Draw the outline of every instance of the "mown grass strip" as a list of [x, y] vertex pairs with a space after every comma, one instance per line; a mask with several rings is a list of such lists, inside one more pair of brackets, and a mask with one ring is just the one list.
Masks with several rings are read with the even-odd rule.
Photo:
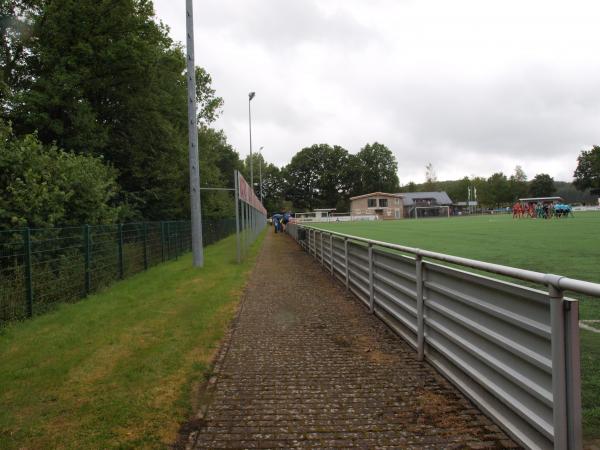
[[0, 448], [161, 448], [175, 441], [179, 425], [189, 416], [191, 405], [190, 391], [204, 379], [219, 343], [234, 314], [249, 272], [253, 266], [262, 237], [251, 249], [248, 257], [242, 265], [234, 264], [235, 236], [205, 248], [206, 266], [202, 269], [193, 269], [190, 255], [150, 269], [76, 304], [62, 305], [55, 311], [27, 322], [15, 324], [3, 330], [0, 339]]

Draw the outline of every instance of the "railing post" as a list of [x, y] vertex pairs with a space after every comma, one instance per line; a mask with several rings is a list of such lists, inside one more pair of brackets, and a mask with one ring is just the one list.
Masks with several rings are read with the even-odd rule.
[[118, 224], [118, 256], [119, 274], [119, 278], [123, 280], [124, 274], [124, 268], [123, 245], [123, 224], [119, 223], [121, 224]]
[[579, 301], [565, 301], [565, 313], [566, 359], [567, 411], [568, 445], [568, 449], [582, 449], [581, 381], [580, 354], [579, 323]]
[[332, 277], [334, 274], [334, 266], [333, 259], [334, 261], [333, 242], [333, 234], [330, 234], [330, 243], [329, 241], [330, 249], [330, 270]]
[[348, 242], [348, 238], [344, 238], [344, 244], [345, 264], [345, 283], [346, 291], [350, 290], [349, 289], [349, 259]]
[[420, 362], [424, 360], [424, 307], [423, 284], [424, 281], [423, 276], [423, 263], [422, 256], [417, 254], [415, 258], [416, 264], [416, 293], [417, 297], [416, 301], [417, 311], [417, 358]]
[[144, 266], [144, 270], [148, 270], [148, 244], [147, 240], [148, 230], [147, 224], [145, 221], [143, 224], [143, 250]]
[[324, 232], [320, 231], [320, 251], [321, 261], [321, 265], [324, 266], [324, 256], [323, 237], [323, 233]]
[[562, 291], [554, 286], [553, 284], [549, 284], [549, 289], [551, 320], [552, 374], [553, 408], [554, 449], [567, 449], [567, 438], [568, 434], [567, 421], [566, 375], [565, 340], [565, 325], [564, 302]]
[[373, 314], [374, 312], [374, 280], [373, 257], [373, 246], [370, 242], [368, 245], [368, 252], [369, 274], [369, 303], [370, 313]]
[[85, 289], [85, 296], [89, 295], [91, 288], [91, 239], [90, 226], [85, 224], [83, 228], [84, 250], [84, 261], [85, 271], [84, 275]]
[[165, 262], [165, 242], [164, 223], [162, 220], [160, 223], [160, 231], [161, 251], [161, 258], [162, 262]]
[[31, 235], [30, 228], [28, 227], [23, 230], [23, 236], [22, 234], [23, 243], [25, 272], [26, 290], [26, 309], [27, 317], [32, 317], [33, 313], [33, 298], [34, 294], [33, 290], [32, 273], [32, 262], [31, 239]]

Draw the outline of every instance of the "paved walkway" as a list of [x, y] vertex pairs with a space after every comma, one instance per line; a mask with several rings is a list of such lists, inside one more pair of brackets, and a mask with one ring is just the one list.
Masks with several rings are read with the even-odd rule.
[[507, 437], [456, 390], [428, 365], [417, 361], [415, 352], [370, 314], [287, 236], [269, 233], [260, 254], [232, 333], [221, 352], [215, 375], [203, 399], [206, 409], [189, 438], [189, 448], [282, 448], [299, 447], [346, 448], [517, 448]]

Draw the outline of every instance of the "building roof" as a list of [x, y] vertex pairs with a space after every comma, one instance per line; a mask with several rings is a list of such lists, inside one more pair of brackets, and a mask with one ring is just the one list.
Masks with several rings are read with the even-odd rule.
[[446, 192], [442, 191], [443, 192], [418, 192], [404, 193], [396, 194], [403, 197], [405, 206], [409, 206], [414, 205], [414, 200], [424, 199], [428, 199], [435, 200], [436, 203], [440, 205], [451, 205], [452, 201]]
[[350, 200], [355, 200], [376, 196], [382, 196], [393, 197], [402, 198], [404, 194], [398, 194], [379, 192], [373, 192], [375, 193], [364, 194], [359, 196], [351, 197]]
[[527, 202], [542, 201], [563, 201], [565, 200], [561, 197], [556, 196], [554, 197], [544, 197], [524, 198], [520, 198], [519, 201]]

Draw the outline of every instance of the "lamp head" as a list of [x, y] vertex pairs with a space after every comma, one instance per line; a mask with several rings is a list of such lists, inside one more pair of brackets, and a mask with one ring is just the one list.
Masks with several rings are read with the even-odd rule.
[[249, 96], [249, 101], [251, 101], [255, 96], [255, 92], [251, 92], [247, 95]]

